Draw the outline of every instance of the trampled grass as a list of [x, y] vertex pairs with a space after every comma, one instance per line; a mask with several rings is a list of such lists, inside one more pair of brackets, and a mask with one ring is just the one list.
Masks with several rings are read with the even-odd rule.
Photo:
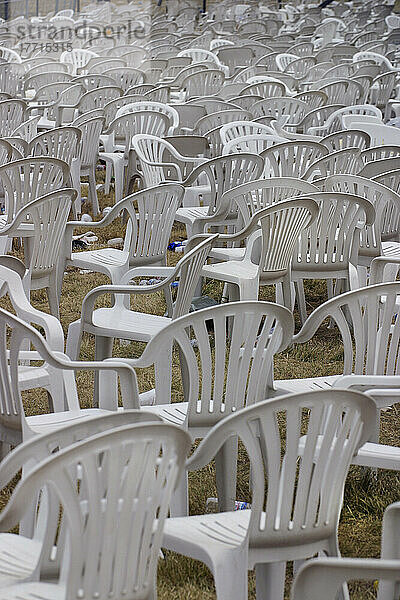
[[[340, 545], [343, 555], [357, 557], [379, 557], [381, 522], [385, 506], [400, 499], [400, 476], [392, 472], [379, 471], [375, 473], [353, 466], [348, 476], [339, 531]], [[309, 343], [290, 348], [275, 358], [275, 379], [303, 377], [341, 373], [343, 364], [343, 350], [338, 332], [335, 328], [322, 327]], [[212, 578], [206, 567], [202, 564], [168, 552], [163, 560], [159, 561], [158, 592], [160, 600], [210, 600], [216, 596]], [[63, 328], [66, 334], [70, 322], [79, 318], [82, 301], [86, 293], [94, 287], [107, 282], [107, 277], [93, 273], [81, 274], [76, 269], [68, 269], [65, 275], [60, 309]], [[207, 497], [216, 495], [214, 481], [214, 471], [212, 465], [190, 475], [190, 510], [194, 515], [204, 511]], [[395, 406], [382, 414], [381, 431], [381, 442], [389, 444], [400, 445], [400, 423], [399, 406]], [[135, 310], [164, 314], [165, 309], [162, 294], [151, 296], [135, 296], [134, 301]], [[323, 282], [306, 283], [306, 293], [309, 312], [326, 298], [326, 290]], [[239, 457], [239, 469], [237, 499], [250, 500], [246, 482], [248, 464], [246, 454], [241, 450]], [[77, 380], [82, 406], [90, 406], [92, 377], [86, 373], [79, 373]], [[26, 400], [27, 413], [35, 413], [47, 410], [47, 399], [45, 395], [34, 392]], [[139, 356], [143, 349], [143, 344], [121, 344], [115, 340], [114, 347], [114, 356]], [[375, 598], [374, 586], [366, 584], [355, 584], [351, 587], [354, 600]], [[123, 233], [123, 222], [117, 222], [99, 235], [99, 244], [104, 244], [112, 237], [120, 237]], [[87, 360], [94, 359], [94, 340], [84, 335], [81, 351], [81, 358]], [[149, 389], [153, 386], [152, 370], [143, 370], [138, 373], [140, 392]], [[43, 291], [32, 293], [32, 302], [39, 309], [48, 311], [47, 297]], [[219, 284], [206, 282], [205, 293], [218, 299], [223, 291]], [[249, 598], [255, 598], [254, 576], [249, 574]], [[177, 223], [173, 231], [173, 239], [184, 237], [184, 231]], [[261, 291], [260, 298], [273, 300], [273, 290], [268, 288]], [[169, 253], [168, 262], [173, 265], [181, 255]], [[0, 504], [4, 505], [10, 493], [6, 489], [0, 497]], [[111, 204], [110, 199], [100, 195], [100, 207]], [[180, 389], [174, 389], [174, 401], [182, 397]], [[288, 568], [287, 596], [289, 592], [292, 577]], [[3, 299], [0, 305], [9, 308], [7, 300]], [[178, 363], [175, 357], [174, 370], [178, 373]], [[102, 302], [106, 303], [110, 300], [106, 298]]]

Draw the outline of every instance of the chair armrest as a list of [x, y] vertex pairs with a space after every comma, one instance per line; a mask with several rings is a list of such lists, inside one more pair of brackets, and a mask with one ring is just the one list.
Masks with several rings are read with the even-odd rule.
[[[100, 387], [105, 386], [107, 389], [107, 396], [113, 397], [116, 391], [116, 381], [114, 377], [110, 377], [110, 371], [115, 373], [120, 379], [123, 407], [129, 409], [136, 409], [140, 408], [138, 387], [136, 373], [132, 367], [127, 363], [116, 358], [111, 358], [101, 361], [71, 361], [67, 355], [55, 351], [52, 355], [51, 360], [45, 359], [49, 365], [57, 368], [61, 368], [65, 371], [74, 372], [78, 370], [91, 371], [96, 371], [101, 374], [102, 370], [107, 372], [107, 377], [102, 378]], [[80, 408], [78, 399], [73, 389], [66, 393], [67, 402], [71, 397], [71, 402], [68, 402], [68, 410], [79, 410]], [[110, 410], [117, 410], [116, 400], [111, 407], [106, 407]], [[64, 383], [68, 386], [69, 377], [64, 378]]]
[[295, 580], [292, 600], [300, 600], [306, 598], [310, 600], [320, 600], [322, 588], [324, 600], [335, 600], [340, 587], [347, 581], [364, 579], [373, 580], [380, 579], [394, 581], [398, 581], [399, 577], [400, 561], [396, 560], [340, 558], [319, 558], [307, 562], [300, 569]]

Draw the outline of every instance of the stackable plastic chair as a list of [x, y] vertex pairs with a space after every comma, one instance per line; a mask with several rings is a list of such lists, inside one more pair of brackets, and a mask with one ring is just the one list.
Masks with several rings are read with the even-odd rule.
[[399, 582], [400, 559], [396, 542], [399, 530], [400, 508], [400, 503], [395, 503], [388, 506], [385, 510], [382, 525], [381, 559], [325, 558], [320, 558], [310, 561], [303, 565], [296, 576], [293, 586], [292, 595], [293, 600], [318, 600], [323, 596], [328, 600], [334, 600], [339, 589], [346, 581], [359, 580], [379, 580], [378, 592], [377, 596], [379, 600], [391, 600], [395, 597]]
[[[87, 596], [106, 596], [112, 593], [116, 600], [121, 600], [128, 595], [133, 599], [149, 599], [156, 594], [156, 573], [164, 523], [167, 516], [172, 493], [182, 471], [185, 458], [190, 448], [190, 438], [185, 431], [165, 423], [141, 423], [121, 426], [93, 435], [89, 439], [76, 442], [36, 464], [18, 485], [1, 519], [1, 527], [6, 530], [14, 526], [24, 517], [33, 497], [41, 495], [40, 510], [45, 503], [43, 510], [44, 529], [43, 540], [45, 547], [38, 565], [39, 570], [56, 538], [60, 547], [59, 574], [55, 582], [47, 582], [44, 577], [37, 581], [16, 584], [0, 592], [2, 596], [6, 593], [10, 599], [40, 597], [65, 598], [83, 593]], [[57, 518], [62, 513], [61, 525]]]
[[[65, 229], [64, 250], [64, 264], [102, 273], [108, 276], [113, 284], [119, 284], [122, 277], [130, 267], [158, 266], [165, 267], [168, 242], [173, 224], [176, 211], [182, 200], [184, 190], [181, 185], [173, 183], [165, 183], [164, 185], [137, 192], [125, 198], [115, 205], [103, 219], [97, 222], [83, 223], [79, 221], [68, 223]], [[114, 222], [120, 215], [124, 210], [129, 217], [122, 251], [115, 248], [105, 248], [80, 252], [71, 252], [72, 237], [75, 228], [80, 227], [100, 230]]]
[[309, 199], [290, 198], [263, 208], [253, 213], [244, 229], [235, 234], [220, 235], [221, 242], [225, 240], [231, 244], [248, 238], [245, 252], [241, 260], [232, 260], [204, 266], [202, 272], [202, 276], [225, 282], [229, 285], [229, 295], [232, 300], [258, 300], [259, 285], [282, 284], [282, 302], [288, 309], [292, 309], [291, 278], [291, 259], [300, 235], [311, 225], [318, 215], [318, 207], [316, 203]]
[[303, 177], [309, 166], [317, 160], [328, 155], [328, 149], [320, 143], [305, 141], [292, 141], [274, 145], [260, 153], [265, 161], [265, 173], [266, 177], [272, 176], [275, 177]]
[[[285, 566], [286, 561], [309, 558], [320, 550], [331, 556], [339, 556], [337, 530], [346, 476], [353, 455], [372, 433], [376, 409], [373, 400], [364, 394], [340, 390], [331, 390], [292, 395], [256, 403], [221, 421], [205, 438], [187, 464], [187, 470], [196, 470], [208, 464], [224, 444], [238, 436], [245, 447], [251, 463], [251, 509], [170, 519], [166, 523], [163, 540], [164, 547], [204, 562], [213, 574], [218, 600], [247, 598], [247, 570], [255, 568], [257, 593], [262, 597], [283, 598]], [[303, 435], [304, 449], [299, 457], [299, 442]], [[322, 451], [316, 453], [319, 443]]]
[[[140, 358], [131, 362], [137, 369], [154, 364], [158, 371], [169, 355], [172, 342], [178, 346], [182, 362], [182, 380], [184, 395], [184, 402], [171, 403], [170, 382], [155, 387], [155, 405], [146, 409], [167, 421], [181, 426], [189, 431], [193, 439], [205, 436], [214, 425], [245, 406], [261, 400], [268, 394], [274, 355], [287, 347], [294, 326], [292, 314], [282, 306], [266, 302], [241, 302], [227, 304], [201, 310], [184, 316], [172, 322], [153, 338]], [[232, 440], [217, 458], [217, 484], [220, 502], [226, 509], [231, 506], [235, 493], [237, 441]], [[187, 514], [187, 491], [183, 481], [174, 503], [174, 515]], [[192, 345], [191, 339], [196, 339], [198, 349]], [[209, 377], [203, 377], [207, 370]]]
[[[15, 161], [0, 167], [0, 179], [5, 191], [5, 213], [0, 220], [1, 225], [0, 234], [4, 231], [4, 227], [10, 226], [16, 215], [25, 205], [43, 195], [69, 186], [70, 172], [68, 165], [61, 159], [45, 157], [32, 157]], [[8, 236], [4, 234], [1, 238], [0, 244], [4, 251], [7, 247]], [[24, 237], [24, 229], [30, 229], [22, 225], [22, 230], [18, 232], [18, 237]]]
[[[122, 277], [119, 285], [108, 285], [97, 287], [88, 294], [83, 301], [81, 318], [69, 325], [67, 343], [67, 354], [72, 357], [78, 357], [82, 335], [85, 331], [95, 336], [96, 359], [101, 360], [112, 355], [113, 338], [131, 339], [135, 341], [148, 342], [172, 320], [189, 311], [196, 286], [199, 280], [202, 267], [218, 235], [213, 236], [198, 239], [193, 238], [188, 251], [174, 267], [145, 266], [133, 268]], [[133, 311], [130, 307], [130, 296], [136, 294], [149, 294], [166, 290], [168, 317]], [[112, 308], [95, 309], [96, 299], [109, 292], [116, 296]], [[170, 353], [164, 357], [163, 367], [156, 375], [163, 386], [170, 378]], [[163, 280], [158, 283], [148, 286], [128, 285], [134, 278], [143, 276], [156, 277]], [[173, 305], [169, 300], [170, 284], [180, 277], [176, 299]]]
[[208, 206], [184, 206], [178, 209], [174, 219], [185, 224], [188, 240], [193, 234], [205, 232], [209, 226], [228, 225], [235, 225], [237, 220], [237, 210], [234, 208], [230, 215], [225, 206], [221, 208], [220, 201], [223, 193], [247, 181], [259, 179], [263, 170], [264, 163], [261, 157], [250, 153], [237, 153], [219, 157], [204, 161], [192, 171], [183, 183], [185, 188], [196, 189], [195, 183], [205, 181], [210, 200]]
[[[387, 394], [375, 398], [378, 409], [384, 408], [396, 402], [399, 379], [397, 373], [398, 332], [399, 326], [398, 312], [400, 288], [399, 281], [371, 285], [347, 292], [329, 300], [313, 311], [304, 324], [299, 333], [294, 336], [294, 343], [302, 343], [310, 340], [326, 318], [331, 318], [338, 327], [344, 346], [344, 372], [337, 375], [288, 380], [275, 380], [276, 388], [280, 392], [295, 392], [303, 390], [328, 389], [332, 387], [363, 389], [373, 395], [374, 388], [387, 389]], [[379, 434], [379, 411], [376, 418], [377, 426], [372, 441], [376, 441]]]
[[347, 193], [335, 192], [320, 192], [313, 194], [307, 194], [307, 197], [314, 198], [320, 207], [320, 214], [309, 229], [301, 234], [299, 244], [294, 254], [292, 264], [292, 279], [297, 285], [297, 297], [300, 316], [303, 323], [306, 317], [303, 283], [302, 279], [309, 279], [344, 280], [345, 289], [357, 289], [359, 285], [357, 266], [358, 262], [359, 234], [360, 227], [371, 226], [375, 219], [375, 210], [370, 201], [363, 197]]
[[[139, 408], [139, 403], [135, 373], [130, 366], [115, 359], [101, 363], [93, 362], [73, 362], [60, 352], [53, 352], [43, 337], [28, 323], [0, 308], [0, 325], [2, 333], [1, 374], [1, 395], [0, 409], [2, 416], [0, 439], [2, 446], [16, 446], [22, 441], [40, 434], [58, 430], [66, 425], [104, 414], [110, 410], [116, 411], [118, 407], [118, 394], [107, 376], [113, 371], [120, 377], [124, 408]], [[36, 353], [33, 359], [45, 362], [45, 369], [38, 367], [38, 376], [43, 382], [46, 376], [61, 377], [63, 382], [63, 397], [53, 398], [54, 407], [58, 407], [58, 411], [26, 417], [21, 397], [21, 389], [37, 388], [40, 383], [36, 382], [34, 373], [30, 373], [25, 384], [21, 387], [18, 363], [21, 351], [25, 350], [25, 339], [29, 342]], [[103, 372], [106, 376], [100, 378], [101, 385], [99, 389], [100, 409], [81, 409], [79, 402], [74, 375], [75, 370], [81, 370]], [[36, 313], [32, 322], [37, 322]], [[6, 339], [7, 332], [11, 334]], [[23, 352], [20, 358], [25, 358]]]

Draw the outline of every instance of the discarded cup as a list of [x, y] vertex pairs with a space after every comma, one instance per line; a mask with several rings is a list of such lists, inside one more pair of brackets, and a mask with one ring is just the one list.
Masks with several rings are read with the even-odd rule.
[[92, 217], [88, 214], [87, 213], [83, 213], [81, 216], [81, 221], [84, 222], [91, 222], [93, 221]]

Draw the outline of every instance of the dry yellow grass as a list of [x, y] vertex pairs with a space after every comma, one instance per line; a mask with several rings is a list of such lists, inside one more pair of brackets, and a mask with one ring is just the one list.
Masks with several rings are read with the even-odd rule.
[[[379, 471], [375, 477], [361, 468], [352, 467], [347, 482], [339, 534], [342, 551], [345, 556], [375, 557], [379, 555], [381, 519], [385, 508], [389, 503], [399, 500], [399, 477], [396, 473]], [[342, 369], [343, 350], [336, 329], [321, 328], [313, 340], [306, 344], [289, 349], [275, 358], [275, 378], [301, 377], [339, 373]], [[167, 552], [165, 560], [159, 561], [158, 592], [160, 600], [211, 600], [215, 595], [212, 577], [203, 564]], [[97, 274], [81, 274], [69, 268], [64, 279], [61, 307], [61, 319], [65, 333], [70, 322], [79, 317], [82, 300], [90, 289], [107, 281], [104, 276]], [[190, 511], [199, 515], [204, 509], [207, 496], [216, 496], [212, 466], [190, 475]], [[383, 414], [380, 441], [399, 446], [399, 412], [396, 406]], [[165, 308], [162, 295], [134, 298], [135, 309], [163, 314]], [[248, 470], [247, 457], [243, 451], [239, 455], [238, 499], [250, 500], [245, 480]], [[326, 298], [325, 286], [320, 282], [312, 282], [305, 287], [310, 310]], [[82, 406], [91, 406], [91, 378], [88, 374], [79, 373], [78, 385]], [[140, 344], [120, 345], [117, 340], [114, 345], [114, 356], [139, 356], [144, 346]], [[27, 412], [38, 412], [47, 409], [45, 397], [36, 393], [27, 398]], [[372, 586], [365, 584], [355, 584], [353, 588], [353, 597], [357, 600], [375, 597]], [[153, 385], [153, 373], [149, 370], [142, 370], [138, 375], [140, 391], [148, 389]], [[84, 335], [81, 351], [81, 359], [93, 359], [93, 340]], [[100, 236], [99, 243], [106, 243], [107, 239], [121, 235], [122, 223], [116, 223]], [[47, 299], [44, 293], [36, 292], [32, 294], [33, 305], [42, 310], [48, 311]], [[206, 293], [217, 298], [221, 295], [221, 286], [207, 281]], [[249, 574], [249, 598], [255, 598], [254, 577]], [[261, 293], [263, 299], [273, 300], [272, 289], [265, 289]], [[184, 233], [177, 225], [173, 231], [173, 239], [181, 238]], [[112, 203], [112, 198], [100, 196], [101, 207]], [[4, 490], [0, 499], [2, 506], [7, 501], [9, 490]], [[179, 388], [174, 388], [174, 401], [182, 397]], [[169, 254], [170, 264], [175, 263], [179, 255]], [[291, 576], [289, 568], [287, 582], [287, 595], [290, 588]], [[174, 369], [178, 373], [178, 362], [175, 356]], [[2, 306], [8, 306], [7, 301], [2, 301]]]

